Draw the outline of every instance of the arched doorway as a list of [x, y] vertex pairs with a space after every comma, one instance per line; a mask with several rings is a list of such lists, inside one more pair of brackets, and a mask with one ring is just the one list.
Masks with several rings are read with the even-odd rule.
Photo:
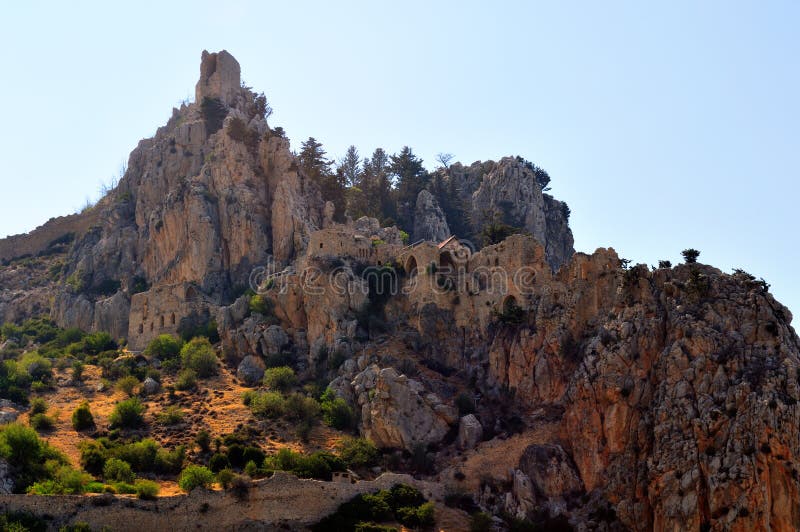
[[444, 273], [452, 275], [456, 272], [455, 261], [453, 255], [448, 251], [443, 251], [439, 256], [439, 270]]
[[417, 275], [418, 271], [418, 266], [416, 258], [411, 254], [407, 259], [405, 264], [404, 269], [406, 273], [409, 277], [413, 277]]

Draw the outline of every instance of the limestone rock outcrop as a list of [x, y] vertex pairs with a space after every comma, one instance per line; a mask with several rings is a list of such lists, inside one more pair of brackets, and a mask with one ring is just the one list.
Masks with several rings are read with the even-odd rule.
[[201, 103], [207, 98], [218, 99], [230, 106], [240, 89], [240, 66], [238, 62], [231, 54], [224, 50], [217, 53], [210, 53], [204, 50], [201, 57], [200, 78], [196, 86], [196, 102]]
[[248, 355], [242, 360], [237, 369], [237, 378], [243, 383], [248, 386], [254, 386], [260, 384], [265, 372], [265, 366], [262, 360], [258, 357], [252, 355]]
[[468, 414], [460, 419], [459, 423], [458, 440], [458, 444], [459, 448], [466, 450], [475, 448], [481, 440], [483, 435], [483, 428], [480, 422], [474, 414]]
[[461, 192], [462, 200], [469, 212], [473, 235], [479, 235], [484, 225], [496, 217], [506, 224], [528, 232], [546, 248], [547, 261], [554, 270], [567, 262], [574, 252], [572, 234], [568, 224], [569, 211], [565, 203], [556, 200], [542, 190], [541, 184], [537, 181], [533, 167], [520, 158], [505, 157], [498, 161], [477, 162], [467, 167], [457, 162], [447, 169], [447, 179], [455, 181], [455, 188]]
[[416, 206], [414, 214], [414, 227], [412, 237], [412, 241], [425, 240], [439, 242], [450, 236], [450, 231], [444, 214], [438, 203], [432, 194], [426, 190], [421, 190], [417, 197]]
[[443, 404], [435, 394], [426, 392], [421, 383], [398, 373], [394, 368], [380, 368], [376, 365], [372, 365], [356, 376], [352, 383], [354, 394], [361, 409], [362, 432], [379, 447], [404, 449], [412, 451], [416, 445], [440, 442], [449, 430], [450, 424], [456, 422], [457, 414], [453, 407]]
[[[77, 237], [67, 256], [63, 277], [70, 282], [56, 290], [51, 315], [61, 326], [108, 330], [118, 337], [135, 336], [140, 323], [129, 323], [127, 305], [134, 291], [170, 284], [193, 283], [210, 302], [222, 303], [237, 286], [246, 286], [252, 270], [273, 261], [282, 266], [304, 251], [310, 232], [322, 225], [324, 204], [316, 184], [305, 177], [296, 164], [287, 139], [272, 132], [261, 113], [254, 93], [241, 86], [238, 62], [224, 50], [215, 55], [204, 52], [195, 103], [181, 106], [153, 138], [142, 140], [130, 156], [126, 172], [117, 187], [85, 214], [99, 223]], [[156, 309], [167, 316], [179, 309]], [[202, 104], [210, 99], [220, 102], [215, 107]]]

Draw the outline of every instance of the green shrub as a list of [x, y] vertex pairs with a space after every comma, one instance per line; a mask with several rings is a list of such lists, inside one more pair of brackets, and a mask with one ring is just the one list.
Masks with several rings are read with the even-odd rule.
[[249, 309], [251, 313], [257, 313], [267, 317], [273, 315], [274, 308], [274, 304], [271, 299], [261, 296], [263, 295], [255, 294], [251, 296], [249, 303]]
[[85, 492], [88, 493], [98, 494], [106, 492], [106, 485], [101, 482], [95, 481], [90, 481], [85, 487]]
[[19, 364], [32, 381], [48, 382], [52, 377], [52, 365], [49, 359], [46, 359], [37, 352], [29, 352], [22, 355], [19, 360]]
[[149, 438], [146, 438], [139, 441], [113, 446], [107, 454], [109, 458], [117, 458], [129, 464], [133, 470], [139, 472], [155, 470], [156, 458], [159, 447], [155, 441]]
[[130, 464], [117, 458], [109, 458], [105, 463], [103, 470], [103, 477], [108, 482], [124, 482], [129, 484], [134, 482], [135, 476], [131, 468]]
[[74, 361], [71, 366], [72, 370], [72, 378], [73, 382], [78, 383], [82, 381], [84, 372], [85, 366], [82, 362], [78, 361]]
[[210, 135], [215, 133], [223, 127], [224, 120], [228, 113], [228, 110], [221, 100], [217, 98], [204, 97], [204, 98], [201, 104], [201, 109], [206, 127], [207, 134]]
[[264, 466], [266, 470], [291, 472], [301, 478], [313, 478], [323, 480], [331, 480], [333, 471], [344, 471], [346, 467], [344, 462], [338, 457], [330, 453], [320, 451], [307, 455], [299, 453], [287, 448], [282, 448], [276, 454], [268, 456], [264, 459]]
[[354, 427], [356, 420], [355, 414], [353, 410], [344, 399], [335, 396], [334, 392], [330, 389], [326, 389], [321, 398], [320, 405], [323, 419], [326, 424], [339, 430], [348, 430]]
[[217, 483], [224, 489], [229, 489], [232, 485], [234, 479], [236, 475], [231, 469], [225, 468], [217, 472], [216, 479]]
[[112, 428], [134, 428], [142, 425], [144, 421], [143, 416], [145, 407], [138, 398], [134, 397], [120, 402], [116, 404], [112, 413], [109, 418]]
[[197, 382], [197, 374], [194, 370], [190, 369], [184, 369], [177, 375], [175, 383], [175, 390], [186, 391], [196, 388]]
[[31, 416], [38, 414], [42, 414], [46, 413], [48, 409], [48, 405], [45, 399], [38, 397], [31, 400], [30, 405], [29, 412]]
[[[389, 490], [382, 490], [375, 493], [358, 495], [340, 506], [335, 513], [330, 515], [312, 527], [312, 531], [345, 530], [386, 530], [387, 528], [374, 523], [390, 522], [395, 520], [415, 528], [425, 528], [433, 525], [433, 504], [425, 502], [418, 490], [407, 486], [396, 486]], [[403, 506], [398, 506], [404, 500], [409, 500], [408, 494], [415, 495], [411, 504]], [[404, 497], [398, 497], [399, 492]]]
[[50, 467], [50, 478], [46, 480], [42, 480], [31, 485], [27, 490], [28, 493], [40, 495], [59, 495], [80, 494], [84, 493], [87, 485], [93, 480], [91, 476], [81, 471], [76, 470], [66, 465], [56, 465]]
[[265, 372], [263, 382], [269, 389], [285, 392], [295, 385], [297, 381], [294, 371], [290, 367], [282, 366], [283, 367], [268, 368]]
[[173, 405], [168, 407], [156, 415], [156, 422], [161, 425], [174, 425], [183, 421], [185, 414], [183, 410], [178, 407]]
[[143, 479], [135, 480], [134, 486], [137, 497], [146, 500], [152, 500], [156, 499], [160, 490], [160, 487], [158, 483], [153, 481]]
[[128, 375], [119, 379], [116, 384], [116, 388], [130, 397], [134, 395], [140, 383], [139, 379], [132, 375]]
[[181, 340], [169, 334], [162, 334], [150, 342], [144, 352], [145, 355], [158, 358], [163, 361], [164, 360], [174, 359], [178, 357], [180, 353], [183, 344]]
[[226, 469], [230, 468], [231, 464], [229, 459], [226, 454], [219, 453], [215, 453], [209, 461], [209, 467], [212, 472], [219, 472]]
[[317, 420], [320, 414], [320, 406], [318, 402], [311, 397], [306, 396], [300, 393], [293, 393], [286, 398], [286, 410], [285, 415], [291, 419], [305, 421], [313, 421]]
[[250, 396], [249, 407], [255, 416], [269, 418], [276, 418], [282, 416], [286, 410], [286, 401], [280, 393], [276, 392], [267, 392], [261, 393], [255, 392]]
[[178, 482], [179, 487], [184, 491], [189, 492], [198, 487], [209, 488], [214, 481], [214, 474], [206, 467], [195, 465], [190, 465], [181, 472]]
[[259, 473], [259, 469], [255, 461], [250, 460], [246, 463], [243, 471], [247, 475], [251, 477], [256, 477]]
[[183, 445], [179, 445], [170, 451], [164, 448], [159, 448], [156, 454], [154, 466], [154, 471], [158, 473], [169, 474], [178, 474], [183, 466], [185, 459], [186, 449]]
[[470, 532], [489, 532], [493, 529], [492, 524], [492, 520], [490, 515], [484, 512], [477, 512], [472, 515], [470, 525]]
[[80, 465], [87, 471], [95, 475], [101, 474], [108, 454], [108, 451], [101, 441], [90, 440], [79, 443], [79, 448], [81, 452]]
[[207, 338], [203, 337], [197, 337], [185, 344], [181, 350], [181, 356], [182, 364], [185, 369], [191, 369], [196, 372], [198, 377], [203, 378], [209, 377], [217, 373], [217, 364], [218, 360], [213, 348]]
[[116, 493], [121, 494], [136, 494], [136, 489], [134, 485], [128, 483], [120, 482], [121, 483], [116, 483], [112, 485]]
[[428, 502], [416, 507], [401, 507], [397, 509], [396, 514], [398, 521], [405, 526], [416, 529], [432, 527], [435, 523], [434, 506], [433, 502]]
[[207, 452], [210, 450], [211, 438], [209, 432], [206, 430], [202, 430], [197, 433], [195, 438], [195, 442], [200, 448], [203, 452]]
[[88, 402], [84, 401], [72, 414], [72, 426], [77, 431], [83, 431], [92, 428], [95, 424], [93, 416]]
[[97, 333], [90, 334], [84, 337], [83, 342], [83, 351], [91, 355], [97, 355], [102, 352], [117, 349], [118, 346], [108, 333], [104, 332], [95, 332]]
[[351, 468], [358, 468], [371, 467], [377, 464], [380, 458], [380, 453], [376, 446], [369, 440], [365, 438], [345, 438], [340, 443], [337, 449], [342, 460]]
[[55, 427], [55, 420], [51, 417], [43, 413], [38, 413], [30, 416], [30, 424], [32, 428], [39, 432], [50, 431]]
[[0, 515], [0, 530], [11, 532], [46, 532], [49, 526], [45, 520], [32, 514], [16, 512], [7, 512]]

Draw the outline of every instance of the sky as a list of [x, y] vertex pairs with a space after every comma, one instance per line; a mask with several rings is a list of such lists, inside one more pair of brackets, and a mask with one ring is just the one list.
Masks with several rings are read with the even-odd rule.
[[139, 140], [153, 135], [182, 100], [193, 99], [202, 50], [228, 49], [239, 61], [246, 84], [266, 94], [275, 111], [270, 125], [284, 127], [295, 148], [310, 135], [321, 141], [331, 157], [340, 158], [351, 143], [365, 156], [378, 146], [395, 153], [407, 144], [433, 169], [435, 154], [448, 151], [465, 163], [519, 154], [549, 171], [553, 196], [569, 203], [576, 250], [588, 252], [607, 246], [634, 262], [680, 261], [680, 251], [691, 246], [701, 251], [700, 261], [727, 271], [739, 267], [767, 280], [775, 297], [800, 315], [800, 287], [793, 270], [800, 261], [798, 201], [800, 194], [800, 3], [774, 1], [566, 2], [503, 1], [227, 2], [18, 2], [4, 6], [0, 21], [2, 126], [0, 135], [0, 236], [29, 231], [53, 216], [72, 213], [97, 196], [101, 184], [114, 178]]

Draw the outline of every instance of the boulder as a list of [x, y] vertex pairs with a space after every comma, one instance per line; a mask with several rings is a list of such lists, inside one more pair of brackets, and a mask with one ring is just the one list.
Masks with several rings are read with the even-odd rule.
[[261, 381], [265, 372], [265, 365], [261, 359], [252, 355], [248, 355], [242, 360], [237, 369], [237, 376], [240, 381], [249, 386], [257, 386]]
[[461, 449], [466, 450], [475, 448], [482, 439], [483, 433], [483, 428], [477, 417], [473, 414], [468, 414], [460, 419], [458, 437], [458, 444]]
[[160, 383], [151, 377], [147, 377], [142, 384], [142, 391], [144, 395], [151, 395], [155, 394], [159, 391], [161, 387]]
[[357, 375], [351, 384], [362, 413], [361, 428], [363, 434], [381, 448], [400, 448], [412, 451], [419, 444], [425, 445], [441, 441], [450, 429], [446, 418], [451, 417], [449, 412], [441, 412], [441, 402], [435, 394], [426, 393], [421, 383], [397, 372], [394, 368], [380, 368], [374, 363]]
[[0, 460], [0, 495], [5, 495], [12, 494], [14, 490], [14, 482], [11, 473], [10, 467], [7, 461], [3, 460]]
[[275, 325], [271, 325], [262, 334], [261, 341], [262, 353], [266, 355], [279, 353], [289, 342], [289, 337], [282, 327]]

